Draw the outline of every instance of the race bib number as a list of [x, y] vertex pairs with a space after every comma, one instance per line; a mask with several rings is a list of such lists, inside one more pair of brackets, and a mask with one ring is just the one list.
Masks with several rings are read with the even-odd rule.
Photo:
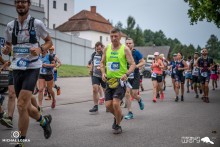
[[134, 79], [134, 73], [131, 73], [128, 78], [130, 79]]
[[94, 66], [100, 66], [101, 60], [101, 56], [95, 56], [94, 59], [94, 64], [93, 62]]
[[208, 73], [206, 72], [202, 72], [201, 75], [203, 77], [207, 77], [208, 75]]
[[198, 68], [194, 68], [193, 73], [192, 74], [196, 76], [200, 75], [199, 74], [199, 69]]
[[152, 73], [151, 77], [156, 78], [157, 76], [157, 74], [156, 73]]
[[176, 68], [173, 69], [173, 74], [176, 74]]
[[120, 68], [120, 63], [118, 62], [108, 62], [107, 66], [108, 64], [108, 69], [111, 71], [118, 71]]

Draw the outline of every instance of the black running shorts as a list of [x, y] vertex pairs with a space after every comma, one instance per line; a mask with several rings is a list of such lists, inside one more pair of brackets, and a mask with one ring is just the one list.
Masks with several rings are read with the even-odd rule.
[[40, 69], [29, 69], [25, 70], [13, 70], [14, 84], [15, 92], [18, 99], [19, 95], [19, 94], [21, 90], [27, 90], [33, 92], [37, 81], [38, 80], [39, 72]]

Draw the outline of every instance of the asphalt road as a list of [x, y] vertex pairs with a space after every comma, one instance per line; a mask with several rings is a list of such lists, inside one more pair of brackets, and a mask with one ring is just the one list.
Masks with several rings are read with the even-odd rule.
[[[57, 97], [58, 105], [53, 111], [49, 106], [51, 102], [45, 102], [44, 114], [51, 114], [53, 118], [52, 123], [53, 134], [50, 139], [46, 140], [43, 135], [43, 131], [36, 121], [32, 120], [30, 122], [27, 139], [30, 139], [30, 143], [25, 143], [26, 147], [119, 147], [186, 147], [205, 147], [207, 146], [220, 147], [220, 90], [218, 89], [210, 92], [210, 103], [208, 104], [201, 101], [203, 100], [194, 98], [194, 93], [185, 94], [185, 101], [176, 103], [174, 100], [174, 93], [172, 87], [168, 87], [165, 92], [165, 99], [163, 102], [159, 101], [156, 103], [152, 103], [152, 91], [149, 89], [151, 84], [149, 79], [145, 80], [145, 88], [149, 90], [140, 93], [145, 103], [145, 109], [141, 111], [136, 101], [133, 102], [133, 107], [134, 119], [130, 120], [123, 120], [121, 125], [123, 130], [123, 133], [119, 135], [114, 135], [111, 128], [113, 121], [113, 117], [110, 113], [106, 113], [104, 105], [100, 106], [99, 114], [95, 115], [90, 115], [88, 111], [93, 105], [91, 98], [91, 86], [85, 86], [89, 85], [90, 79], [88, 78], [82, 78], [79, 84], [76, 78], [75, 84], [68, 79], [64, 79], [58, 82], [62, 87], [63, 90], [61, 96]], [[3, 126], [0, 126], [0, 147], [9, 147], [14, 145], [2, 141], [2, 139], [13, 139], [12, 132], [18, 130], [17, 125], [18, 118], [17, 109], [14, 118], [14, 129], [7, 129]], [[200, 140], [205, 137], [208, 137], [215, 144], [206, 144]], [[187, 141], [187, 137], [192, 137], [195, 139], [194, 143], [183, 143], [182, 140]], [[122, 108], [124, 116], [127, 112], [127, 109]], [[67, 84], [75, 85], [75, 87], [70, 85]], [[170, 83], [168, 79], [168, 86]]]

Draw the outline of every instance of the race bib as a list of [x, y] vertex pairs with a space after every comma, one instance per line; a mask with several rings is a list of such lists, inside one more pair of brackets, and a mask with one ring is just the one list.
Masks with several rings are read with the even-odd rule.
[[120, 68], [120, 63], [118, 62], [108, 62], [107, 65], [108, 65], [108, 69], [111, 71], [118, 71]]
[[208, 75], [208, 73], [206, 72], [202, 72], [201, 75], [203, 77], [207, 77]]
[[93, 61], [94, 66], [100, 66], [101, 60], [101, 56], [95, 56], [94, 59], [94, 63]]
[[47, 74], [47, 69], [45, 68], [41, 68], [40, 73], [41, 74]]
[[211, 71], [211, 74], [216, 74], [216, 72], [215, 71]]
[[153, 72], [151, 76], [151, 77], [156, 78], [157, 76], [157, 74]]
[[192, 74], [196, 76], [200, 75], [199, 74], [199, 69], [198, 68], [194, 68], [193, 73]]
[[176, 68], [173, 69], [173, 74], [176, 74]]
[[134, 73], [131, 73], [128, 78], [130, 79], [134, 79]]

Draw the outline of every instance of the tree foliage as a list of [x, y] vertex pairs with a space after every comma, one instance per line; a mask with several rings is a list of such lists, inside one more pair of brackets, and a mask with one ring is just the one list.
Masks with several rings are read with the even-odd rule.
[[207, 20], [209, 22], [214, 22], [219, 29], [220, 27], [220, 0], [184, 0], [185, 2], [189, 4], [188, 16], [189, 16], [191, 20], [191, 24], [197, 23], [199, 21]]
[[[138, 24], [136, 26], [136, 22], [135, 19], [131, 16], [129, 16], [127, 20], [127, 26], [123, 28], [123, 24], [120, 21], [114, 26], [118, 28], [129, 37], [133, 39], [134, 41], [135, 46], [170, 46], [170, 51], [169, 56], [172, 60], [172, 55], [175, 53], [182, 52], [182, 53], [186, 60], [188, 56], [193, 56], [194, 52], [196, 51], [200, 53], [202, 49], [198, 44], [197, 48], [195, 48], [192, 44], [188, 45], [183, 45], [177, 38], [171, 39], [172, 38], [167, 38], [163, 31], [161, 30], [154, 32], [149, 29], [142, 30]], [[218, 39], [215, 35], [211, 35], [208, 41], [207, 42], [206, 48], [207, 48], [211, 57], [215, 58], [220, 60], [220, 41], [218, 41]]]

